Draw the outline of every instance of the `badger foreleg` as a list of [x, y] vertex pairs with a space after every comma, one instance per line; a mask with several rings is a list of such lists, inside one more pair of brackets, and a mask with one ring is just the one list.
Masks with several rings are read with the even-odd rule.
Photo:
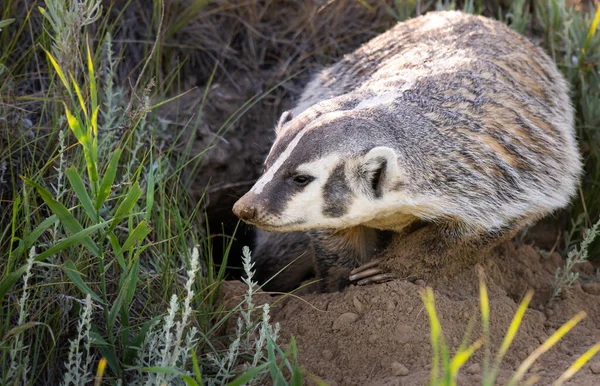
[[314, 252], [314, 263], [317, 276], [320, 280], [321, 290], [325, 292], [332, 292], [341, 290], [350, 283], [349, 279], [351, 270], [369, 261], [378, 254], [382, 247], [389, 239], [388, 232], [379, 231], [375, 229], [362, 226], [358, 226], [340, 230], [314, 230], [310, 232], [311, 242]]
[[429, 224], [410, 233], [394, 237], [389, 247], [374, 260], [351, 271], [349, 281], [358, 285], [375, 283], [384, 281], [394, 278], [411, 279], [437, 277], [456, 274], [463, 268], [477, 262], [492, 248], [504, 241], [511, 238], [516, 234], [518, 227], [510, 227], [501, 230], [477, 232], [467, 231], [459, 225], [453, 224]]

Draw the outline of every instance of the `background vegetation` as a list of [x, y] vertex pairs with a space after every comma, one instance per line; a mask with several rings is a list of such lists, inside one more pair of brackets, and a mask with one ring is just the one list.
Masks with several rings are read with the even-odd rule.
[[[94, 381], [115, 384], [219, 384], [271, 378], [275, 384], [299, 383], [302, 377], [293, 343], [284, 351], [277, 344], [278, 327], [269, 324], [267, 306], [256, 311], [251, 296], [257, 290], [247, 250], [242, 261], [249, 294], [226, 312], [219, 291], [233, 246], [234, 222], [213, 230], [222, 220], [216, 201], [229, 208], [231, 191], [205, 189], [223, 181], [223, 170], [212, 166], [235, 156], [235, 152], [219, 150], [219, 142], [238, 139], [244, 146], [254, 134], [245, 127], [266, 127], [292, 101], [311, 72], [399, 21], [433, 9], [457, 8], [498, 18], [545, 46], [572, 85], [573, 102], [577, 111], [577, 129], [587, 168], [579, 198], [571, 210], [561, 249], [565, 251], [578, 244], [600, 214], [600, 75], [600, 40], [595, 36], [597, 3], [571, 4], [559, 0], [513, 1], [381, 1], [285, 2], [285, 6], [269, 2], [155, 0], [151, 2], [80, 0], [3, 0], [0, 9], [0, 310], [0, 384], [82, 384]], [[223, 326], [233, 317], [231, 309], [242, 312], [231, 337]], [[258, 166], [250, 162], [236, 173], [256, 175]], [[594, 258], [600, 246], [590, 245], [589, 256]]]

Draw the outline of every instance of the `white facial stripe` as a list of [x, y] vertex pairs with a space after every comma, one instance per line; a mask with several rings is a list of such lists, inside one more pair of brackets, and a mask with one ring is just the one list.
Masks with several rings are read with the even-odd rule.
[[289, 157], [300, 141], [304, 134], [314, 127], [320, 122], [326, 119], [332, 119], [342, 114], [341, 110], [325, 114], [324, 114], [313, 121], [298, 133], [288, 145], [284, 152], [282, 152], [278, 158], [268, 171], [257, 181], [250, 191], [256, 194], [260, 194], [268, 183], [271, 182], [277, 172]]
[[289, 144], [285, 150], [271, 167], [255, 184], [250, 190], [256, 194], [260, 194], [264, 188], [273, 178], [275, 174], [283, 164], [289, 157], [304, 135], [309, 129], [311, 127], [307, 126], [299, 132], [293, 140]]

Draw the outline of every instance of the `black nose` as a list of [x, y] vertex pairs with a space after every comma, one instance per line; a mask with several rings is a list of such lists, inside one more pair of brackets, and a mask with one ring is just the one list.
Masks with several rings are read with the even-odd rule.
[[244, 202], [244, 197], [234, 204], [233, 210], [234, 214], [244, 221], [249, 221], [253, 220], [256, 216], [257, 210], [255, 206], [249, 203]]

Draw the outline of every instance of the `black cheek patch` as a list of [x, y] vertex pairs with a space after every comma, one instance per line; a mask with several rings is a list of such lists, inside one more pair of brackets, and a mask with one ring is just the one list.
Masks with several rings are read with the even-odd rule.
[[267, 184], [264, 190], [260, 195], [266, 198], [263, 203], [267, 213], [271, 214], [269, 215], [279, 216], [283, 213], [287, 205], [294, 193], [290, 187], [285, 184], [273, 182]]
[[345, 168], [343, 162], [336, 166], [323, 187], [323, 193], [324, 203], [323, 214], [328, 217], [340, 217], [344, 215], [348, 212], [352, 197], [348, 182], [344, 173]]

